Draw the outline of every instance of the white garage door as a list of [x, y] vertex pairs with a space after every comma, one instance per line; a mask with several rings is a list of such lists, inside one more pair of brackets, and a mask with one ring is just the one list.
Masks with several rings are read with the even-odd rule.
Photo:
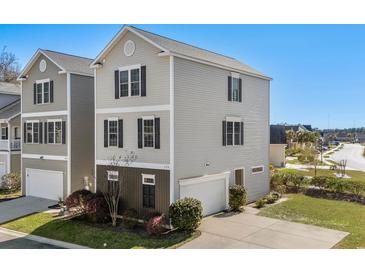
[[226, 173], [211, 175], [188, 179], [184, 179], [179, 181], [180, 187], [180, 198], [189, 197], [195, 198], [201, 201], [203, 209], [203, 214], [204, 216], [219, 212], [228, 208], [228, 192], [229, 172]]
[[63, 172], [46, 170], [32, 169], [26, 168], [26, 196], [32, 196], [39, 197], [48, 199], [57, 200], [60, 198], [63, 198]]
[[0, 162], [0, 187], [1, 187], [3, 182], [2, 181], [1, 179], [4, 174], [5, 176], [6, 172], [5, 164], [4, 162]]

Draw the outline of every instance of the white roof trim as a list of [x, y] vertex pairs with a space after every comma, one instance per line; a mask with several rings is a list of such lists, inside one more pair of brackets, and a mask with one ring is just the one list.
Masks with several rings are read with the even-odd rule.
[[128, 26], [124, 26], [114, 37], [107, 45], [99, 54], [90, 65], [91, 68], [94, 68], [95, 64], [99, 62], [102, 57], [108, 54], [108, 53], [123, 36], [129, 31], [156, 47], [162, 51], [166, 52], [170, 52], [169, 51], [158, 44], [136, 31], [132, 28]]
[[53, 63], [58, 67], [62, 70], [60, 71], [66, 72], [66, 70], [51, 58], [42, 50], [40, 49], [38, 49], [35, 54], [34, 54], [30, 60], [21, 72], [17, 79], [18, 81], [22, 81], [23, 79], [21, 78], [25, 76], [25, 75], [30, 69], [34, 64], [34, 63], [41, 54], [42, 54], [46, 57]]

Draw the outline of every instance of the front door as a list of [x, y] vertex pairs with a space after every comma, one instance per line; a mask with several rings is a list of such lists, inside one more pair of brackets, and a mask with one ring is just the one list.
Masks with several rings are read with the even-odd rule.
[[236, 169], [235, 172], [235, 183], [236, 185], [240, 185], [244, 186], [244, 169], [240, 168], [242, 169]]

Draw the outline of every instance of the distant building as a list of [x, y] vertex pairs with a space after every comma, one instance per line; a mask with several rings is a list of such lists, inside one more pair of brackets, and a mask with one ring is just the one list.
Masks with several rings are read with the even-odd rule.
[[270, 152], [269, 159], [271, 164], [276, 167], [284, 167], [285, 165], [285, 149], [287, 145], [286, 134], [286, 127], [283, 125], [271, 125], [270, 128]]
[[312, 126], [310, 125], [300, 125], [302, 124], [292, 125], [284, 124], [284, 125], [286, 131], [288, 130], [292, 130], [296, 132], [298, 131], [302, 131], [307, 132], [312, 131]]

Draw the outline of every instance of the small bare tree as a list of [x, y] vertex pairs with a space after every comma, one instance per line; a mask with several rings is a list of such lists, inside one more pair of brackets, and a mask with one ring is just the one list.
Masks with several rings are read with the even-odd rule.
[[[106, 182], [104, 182], [104, 186], [105, 190], [102, 192], [107, 203], [110, 215], [112, 222], [112, 226], [115, 227], [116, 225], [118, 213], [119, 206], [119, 202], [121, 198], [121, 192], [123, 176], [115, 176], [112, 180], [108, 180], [108, 175], [109, 174], [105, 174]], [[118, 167], [127, 167], [133, 162], [137, 159], [137, 155], [133, 151], [125, 153], [125, 156], [115, 156], [115, 155], [110, 158], [109, 163], [106, 170], [106, 173], [109, 172], [118, 171]]]
[[346, 173], [347, 160], [341, 160], [339, 163], [341, 177], [345, 177]]
[[7, 82], [15, 82], [19, 74], [19, 65], [16, 57], [13, 53], [6, 51], [6, 47], [3, 47], [2, 51], [0, 54], [0, 81]]

